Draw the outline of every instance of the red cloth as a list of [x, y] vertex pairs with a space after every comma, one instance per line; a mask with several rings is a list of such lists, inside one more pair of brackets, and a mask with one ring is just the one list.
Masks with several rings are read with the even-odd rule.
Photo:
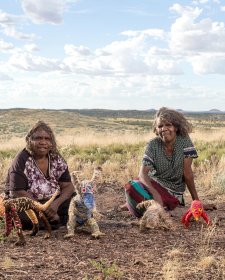
[[[168, 210], [172, 210], [176, 208], [179, 204], [180, 203], [178, 199], [172, 195], [164, 188], [158, 183], [155, 181], [151, 179], [151, 182], [153, 187], [159, 194], [160, 195], [163, 202], [163, 206], [167, 208]], [[147, 187], [141, 182], [139, 181], [144, 187], [147, 192]], [[140, 179], [136, 179], [134, 180], [138, 180]]]
[[163, 206], [166, 207], [167, 207], [168, 210], [172, 210], [176, 208], [179, 204], [180, 203], [178, 199], [172, 195], [164, 188], [158, 183], [155, 181], [151, 180], [151, 181], [153, 188], [157, 190], [157, 191], [160, 195], [163, 202]]

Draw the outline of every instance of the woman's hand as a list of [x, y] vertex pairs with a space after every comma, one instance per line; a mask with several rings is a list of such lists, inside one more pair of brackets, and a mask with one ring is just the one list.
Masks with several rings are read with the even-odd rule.
[[74, 188], [71, 182], [60, 182], [60, 195], [53, 201], [45, 212], [50, 221], [60, 220], [59, 219], [59, 217], [57, 213], [58, 211], [59, 206], [66, 200], [69, 199], [74, 192]]
[[203, 204], [204, 211], [205, 209], [207, 211], [208, 210], [212, 211], [217, 209], [217, 208], [215, 204], [211, 203], [212, 204]]
[[45, 212], [45, 213], [50, 221], [54, 221], [59, 220], [59, 217], [57, 213], [59, 205], [57, 201], [58, 200], [54, 200], [50, 205]]
[[151, 194], [152, 194], [154, 200], [160, 204], [162, 206], [163, 206], [163, 202], [160, 194], [154, 189], [154, 190], [155, 191], [151, 190]]

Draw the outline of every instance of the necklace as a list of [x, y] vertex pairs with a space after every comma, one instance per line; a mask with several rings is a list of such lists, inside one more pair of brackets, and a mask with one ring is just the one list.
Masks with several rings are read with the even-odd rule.
[[33, 156], [32, 157], [33, 160], [36, 167], [43, 176], [47, 179], [51, 178], [50, 177], [50, 156], [48, 153], [48, 168], [46, 174], [43, 172], [37, 163]]

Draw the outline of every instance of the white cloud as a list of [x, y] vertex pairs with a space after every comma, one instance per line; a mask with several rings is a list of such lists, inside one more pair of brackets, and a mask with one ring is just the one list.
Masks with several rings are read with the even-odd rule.
[[202, 9], [197, 8], [199, 7], [193, 8], [189, 6], [183, 6], [179, 4], [175, 4], [170, 7], [171, 12], [172, 11], [175, 11], [176, 13], [181, 15], [182, 16], [184, 17], [182, 18], [188, 20], [192, 19], [192, 20], [196, 18], [202, 13]]
[[28, 52], [39, 51], [39, 47], [35, 44], [27, 44], [25, 45], [24, 46], [24, 47]]
[[2, 52], [7, 51], [14, 49], [14, 47], [12, 43], [8, 43], [2, 40], [0, 40], [0, 51], [4, 51]]
[[6, 24], [6, 25], [10, 24], [14, 24], [16, 20], [18, 17], [14, 16], [16, 15], [9, 14], [0, 10], [0, 24]]
[[[137, 109], [158, 108], [162, 106], [162, 100], [165, 105], [171, 107], [177, 106], [177, 101], [181, 109], [199, 110], [199, 103], [205, 108], [215, 107], [222, 108], [215, 105], [215, 101], [217, 96], [222, 94], [222, 88], [220, 91], [216, 90], [212, 91], [207, 85], [201, 87], [194, 84], [193, 88], [190, 83], [186, 86], [179, 83], [178, 80], [168, 76], [143, 76], [139, 75], [124, 78], [120, 77], [89, 76], [77, 73], [69, 75], [60, 75], [56, 72], [52, 73], [36, 74], [33, 77], [28, 74], [23, 78], [15, 79], [14, 83], [8, 81], [3, 88], [4, 83], [0, 83], [0, 97], [2, 100], [1, 104], [2, 108], [16, 107], [39, 108], [97, 108], [120, 109]], [[45, 101], [43, 104], [43, 96]]]
[[22, 7], [25, 13], [30, 19], [33, 22], [39, 24], [47, 23], [56, 24], [60, 24], [63, 20], [63, 14], [67, 7], [67, 5], [78, 1], [58, 0], [21, 0], [22, 2]]
[[5, 24], [4, 28], [4, 32], [6, 36], [21, 40], [34, 40], [36, 38], [35, 34], [28, 34], [21, 32], [17, 30], [16, 30], [14, 26], [7, 25], [7, 27]]
[[193, 1], [193, 4], [197, 5], [200, 4], [205, 4], [209, 2], [209, 0], [197, 0]]
[[126, 76], [136, 74], [144, 75], [175, 74], [180, 74], [183, 72], [179, 69], [177, 61], [169, 58], [166, 50], [160, 58], [159, 51], [156, 56], [153, 52], [149, 51], [148, 39], [144, 30], [145, 35], [141, 36], [138, 32], [137, 36], [127, 40], [113, 42], [101, 49], [98, 49], [93, 53], [87, 48], [83, 46], [65, 45], [65, 52], [67, 56], [63, 59], [63, 68], [68, 71], [73, 72], [78, 72], [95, 75]]
[[214, 73], [221, 74], [225, 75], [225, 66], [224, 68], [225, 62], [225, 55], [222, 56], [218, 55], [208, 55], [204, 54], [191, 58], [190, 60], [192, 64], [194, 73], [199, 74], [216, 74]]
[[182, 15], [172, 24], [171, 29], [171, 35], [169, 44], [171, 51], [185, 55], [189, 55], [194, 54], [201, 52], [225, 52], [225, 27], [223, 22], [214, 22], [208, 18], [203, 19], [197, 22], [197, 20], [203, 10], [196, 8], [194, 9], [190, 7], [183, 7], [178, 4], [176, 4], [170, 9], [177, 12]]
[[89, 56], [91, 54], [91, 50], [90, 49], [86, 47], [81, 45], [82, 46], [78, 46], [78, 47], [71, 44], [66, 44], [64, 47], [65, 53], [66, 55], [73, 56]]
[[21, 70], [30, 71], [37, 71], [42, 72], [51, 71], [55, 71], [60, 70], [59, 63], [60, 65], [59, 60], [55, 59], [51, 59], [39, 56], [34, 56], [30, 53], [20, 53], [18, 52], [13, 54], [10, 58], [8, 62], [8, 64], [17, 68]]
[[135, 31], [133, 30], [129, 30], [121, 32], [121, 35], [126, 35], [124, 36], [132, 37], [145, 36], [152, 37], [156, 39], [158, 38], [160, 39], [164, 39], [166, 34], [164, 30], [160, 29], [147, 29], [145, 30], [138, 30], [140, 31], [135, 30]]
[[[61, 70], [65, 73], [80, 73], [93, 76], [100, 75], [114, 77], [128, 77], [132, 75], [179, 75], [183, 74], [182, 64], [189, 62], [196, 73], [207, 73], [206, 67], [209, 66], [208, 73], [217, 72], [223, 73], [219, 64], [218, 67], [208, 64], [200, 65], [196, 57], [202, 53], [213, 53], [218, 52], [225, 53], [225, 30], [224, 23], [220, 22], [214, 22], [208, 18], [197, 21], [202, 12], [200, 8], [185, 7], [175, 3], [170, 9], [180, 15], [171, 26], [171, 32], [167, 33], [161, 29], [129, 30], [120, 33], [128, 38], [122, 40], [113, 42], [103, 47], [93, 51], [89, 48], [83, 45], [78, 46], [71, 44], [66, 44], [64, 47], [65, 57], [61, 59], [51, 59], [40, 56], [34, 56], [30, 53], [38, 49], [37, 44], [27, 44], [23, 47], [28, 51], [28, 53], [20, 51], [13, 54], [9, 60], [9, 64], [21, 70], [30, 71], [48, 72]], [[35, 2], [30, 0], [23, 0], [23, 3], [30, 4], [34, 4], [34, 7], [44, 7], [44, 1]], [[156, 47], [155, 40], [160, 41], [162, 46], [165, 45], [165, 47]], [[50, 7], [54, 3], [50, 1], [47, 6]], [[215, 57], [214, 64], [219, 61]], [[62, 5], [62, 1], [58, 1], [57, 3]], [[169, 41], [169, 48], [166, 46]]]
[[[177, 102], [187, 107], [211, 105], [210, 101], [223, 91], [224, 80], [222, 78], [225, 73], [225, 29], [224, 22], [214, 20], [215, 13], [209, 13], [209, 8], [213, 1], [195, 1], [194, 6], [183, 6], [175, 3], [169, 10], [173, 13], [173, 17], [168, 16], [169, 23], [162, 20], [157, 28], [140, 29], [146, 25], [146, 20], [139, 25], [137, 30], [132, 30], [132, 25], [115, 25], [116, 30], [110, 30], [104, 17], [104, 30], [94, 24], [91, 29], [93, 34], [88, 33], [87, 25], [84, 33], [81, 25], [77, 25], [77, 30], [71, 23], [75, 16], [79, 24], [91, 18], [78, 15], [72, 8], [65, 20], [70, 19], [61, 26], [36, 26], [32, 23], [47, 23], [58, 24], [62, 22], [67, 6], [76, 1], [58, 0], [21, 0], [26, 17], [22, 16], [15, 16], [0, 11], [0, 27], [4, 34], [13, 38], [31, 40], [37, 38], [32, 34], [23, 33], [24, 30], [32, 30], [41, 36], [37, 44], [30, 42], [23, 43], [12, 40], [12, 43], [0, 39], [0, 50], [3, 54], [0, 76], [0, 95], [3, 100], [3, 91], [8, 97], [5, 107], [9, 107], [11, 103], [23, 107], [38, 107], [43, 105], [43, 96], [47, 107], [62, 108], [85, 108], [132, 108], [160, 107], [163, 101], [168, 106], [174, 107]], [[96, 16], [99, 11], [90, 6], [86, 7]], [[214, 74], [212, 79], [208, 79], [207, 74]], [[214, 80], [215, 76], [219, 80], [218, 85]], [[12, 103], [12, 97], [16, 99], [16, 103]], [[150, 22], [149, 26], [157, 27]], [[201, 101], [205, 96], [204, 105]], [[220, 7], [216, 5], [217, 12]], [[195, 79], [201, 75], [200, 80]], [[32, 22], [28, 21], [28, 17]]]
[[180, 74], [181, 72], [177, 66], [177, 62], [173, 60], [173, 58], [170, 59], [166, 50], [161, 51], [161, 54], [152, 52], [152, 43], [149, 39], [156, 36], [161, 39], [166, 39], [166, 33], [161, 30], [155, 30], [147, 29], [149, 30], [123, 32], [123, 34], [128, 35], [133, 37], [123, 41], [116, 41], [106, 46], [102, 50], [103, 52], [108, 54], [107, 56], [98, 58], [107, 62], [115, 72], [124, 73], [125, 75], [136, 74], [152, 75], [167, 74]]
[[0, 81], [12, 80], [12, 78], [8, 75], [2, 72], [0, 72]]
[[14, 26], [18, 26], [22, 21], [23, 23], [24, 19], [22, 16], [17, 16], [3, 12], [0, 9], [0, 26], [3, 32], [6, 36], [11, 37], [16, 39], [25, 40], [31, 40], [35, 39], [36, 36], [33, 34], [28, 34], [18, 31], [18, 29]]

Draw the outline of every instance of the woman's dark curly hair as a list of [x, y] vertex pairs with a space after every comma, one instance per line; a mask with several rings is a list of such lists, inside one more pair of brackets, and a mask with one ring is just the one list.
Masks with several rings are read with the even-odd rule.
[[166, 107], [162, 107], [157, 111], [153, 124], [153, 133], [154, 131], [157, 135], [157, 124], [159, 120], [165, 120], [168, 122], [172, 123], [172, 124], [177, 130], [177, 134], [181, 135], [182, 136], [186, 136], [190, 133], [191, 133], [193, 128], [192, 124], [188, 121], [182, 113], [172, 109], [170, 109]]
[[52, 130], [49, 125], [42, 121], [38, 121], [30, 130], [26, 136], [25, 141], [26, 139], [26, 148], [32, 155], [33, 151], [31, 141], [33, 140], [32, 138], [34, 133], [39, 130], [43, 130], [49, 134], [51, 141], [52, 147], [50, 152], [53, 154], [59, 154], [58, 149], [57, 151], [57, 146], [55, 136]]

